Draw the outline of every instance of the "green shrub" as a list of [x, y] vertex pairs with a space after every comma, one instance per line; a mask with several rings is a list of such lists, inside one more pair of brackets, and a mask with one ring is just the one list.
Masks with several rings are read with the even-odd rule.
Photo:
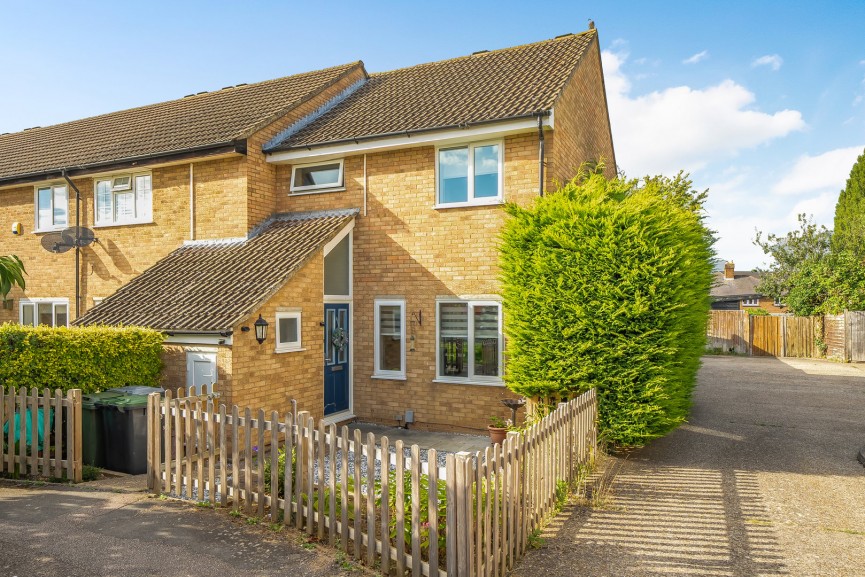
[[161, 367], [162, 335], [157, 331], [134, 327], [28, 327], [15, 324], [1, 324], [0, 332], [0, 387], [30, 387], [67, 390], [77, 388], [85, 392], [95, 392], [129, 385], [158, 386]]
[[705, 193], [697, 193], [681, 174], [675, 178], [658, 177], [637, 181], [592, 174], [571, 182], [558, 191], [538, 199], [533, 207], [524, 208], [511, 204], [506, 208], [510, 218], [504, 229], [501, 259], [506, 334], [509, 338], [506, 382], [513, 391], [547, 403], [574, 397], [595, 386], [598, 390], [600, 430], [614, 445], [640, 445], [671, 430], [686, 418], [704, 344], [713, 254], [711, 236], [700, 215]]
[[756, 308], [746, 308], [744, 309], [747, 314], [751, 316], [770, 316], [770, 313], [766, 310], [757, 306]]

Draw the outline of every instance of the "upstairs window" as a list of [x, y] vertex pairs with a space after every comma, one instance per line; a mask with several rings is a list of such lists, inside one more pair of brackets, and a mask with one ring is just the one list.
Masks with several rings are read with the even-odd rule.
[[53, 327], [64, 326], [68, 326], [68, 301], [64, 299], [53, 300], [49, 299], [34, 301], [21, 301], [20, 306], [20, 324], [28, 326], [33, 326], [44, 325]]
[[292, 177], [290, 189], [291, 193], [300, 192], [305, 192], [322, 191], [330, 189], [343, 188], [343, 160], [339, 160], [325, 163], [298, 165], [293, 167], [292, 172]]
[[152, 179], [150, 174], [138, 174], [114, 176], [95, 180], [95, 186], [96, 224], [101, 226], [129, 224], [148, 222], [152, 221]]
[[496, 204], [502, 201], [502, 153], [503, 147], [500, 142], [474, 144], [457, 147], [440, 148], [437, 152], [437, 206], [461, 206], [491, 204]]
[[66, 185], [51, 185], [47, 186], [37, 187], [36, 194], [36, 227], [37, 231], [53, 230], [63, 228], [68, 226], [68, 194]]

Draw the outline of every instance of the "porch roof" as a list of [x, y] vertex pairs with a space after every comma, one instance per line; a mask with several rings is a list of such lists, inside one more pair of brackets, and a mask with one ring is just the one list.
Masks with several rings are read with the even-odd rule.
[[248, 317], [271, 297], [329, 241], [335, 237], [358, 213], [358, 209], [276, 214], [244, 238], [188, 242], [162, 259], [74, 322], [77, 326], [95, 324], [144, 326], [167, 332], [198, 332], [205, 333], [226, 332]]

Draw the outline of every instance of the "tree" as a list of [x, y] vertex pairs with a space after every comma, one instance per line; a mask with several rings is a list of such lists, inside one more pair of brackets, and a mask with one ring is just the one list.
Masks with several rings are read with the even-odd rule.
[[640, 180], [608, 179], [597, 173], [582, 174], [559, 190], [538, 199], [533, 207], [506, 206], [510, 217], [504, 229], [501, 253], [505, 323], [509, 342], [506, 381], [511, 390], [543, 402], [571, 398], [595, 386], [598, 390], [601, 428], [611, 442], [621, 445], [640, 445], [671, 430], [686, 418], [705, 339], [713, 254], [710, 233], [703, 224], [702, 205], [706, 195], [692, 190], [691, 182], [682, 173], [675, 178], [657, 177]]
[[798, 214], [799, 229], [789, 232], [783, 236], [769, 234], [764, 241], [762, 233], [758, 231], [754, 243], [762, 249], [764, 253], [772, 257], [773, 261], [769, 269], [762, 274], [761, 281], [757, 288], [759, 293], [776, 298], [784, 298], [792, 313], [801, 314], [789, 303], [788, 295], [796, 289], [796, 282], [801, 278], [800, 269], [814, 267], [830, 255], [832, 236], [832, 232], [822, 225], [818, 226], [804, 214]]
[[834, 232], [832, 244], [834, 252], [849, 251], [860, 257], [865, 256], [865, 151], [858, 158], [852, 168], [845, 187], [841, 192], [836, 207], [834, 221]]
[[7, 256], [0, 256], [0, 300], [5, 299], [15, 284], [23, 290], [25, 287], [24, 275], [26, 274], [22, 261], [15, 255], [9, 255]]

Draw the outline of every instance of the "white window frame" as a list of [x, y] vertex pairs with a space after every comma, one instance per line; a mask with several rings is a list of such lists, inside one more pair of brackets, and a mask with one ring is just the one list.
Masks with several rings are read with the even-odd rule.
[[[290, 193], [306, 193], [344, 190], [344, 159], [335, 159], [333, 160], [321, 161], [317, 162], [293, 165], [290, 180]], [[333, 184], [310, 185], [302, 186], [295, 186], [295, 179], [298, 169], [327, 165], [332, 164], [339, 164], [339, 175], [338, 182]]]
[[759, 307], [759, 299], [758, 297], [756, 298], [746, 298], [742, 299], [742, 303], [743, 307]]
[[[504, 368], [504, 351], [505, 341], [503, 331], [503, 309], [501, 301], [491, 300], [475, 300], [454, 298], [450, 299], [437, 299], [436, 304], [435, 330], [436, 346], [436, 378], [434, 382], [481, 385], [504, 386], [503, 380]], [[457, 303], [466, 304], [468, 308], [468, 345], [469, 349], [467, 377], [456, 377], [452, 375], [444, 375], [441, 363], [441, 337], [440, 308], [442, 304]], [[477, 306], [498, 306], [498, 338], [499, 342], [498, 355], [498, 376], [474, 375], [474, 321], [473, 308]]]
[[[405, 380], [406, 376], [406, 307], [404, 299], [389, 299], [383, 298], [374, 300], [374, 371], [373, 378], [400, 380]], [[381, 318], [380, 312], [382, 306], [398, 306], [400, 309], [400, 371], [386, 370], [380, 368], [380, 340]]]
[[[33, 313], [34, 323], [38, 323], [38, 305], [49, 303], [52, 305], [52, 327], [58, 326], [56, 323], [56, 309], [57, 305], [66, 305], [66, 315], [67, 321], [65, 325], [59, 325], [68, 327], [71, 313], [69, 306], [69, 298], [28, 298], [19, 300], [19, 324], [24, 325], [24, 308], [30, 306], [34, 308]], [[43, 326], [37, 324], [25, 326]]]
[[776, 307], [783, 307], [785, 306], [781, 299], [779, 298], [775, 298], [773, 302], [773, 305]]
[[[302, 350], [302, 315], [301, 311], [282, 311], [276, 313], [276, 326], [275, 330], [276, 334], [276, 341], [275, 352], [279, 353], [299, 351]], [[280, 333], [280, 319], [295, 319], [297, 324], [297, 341], [281, 342]]]
[[[151, 223], [153, 211], [153, 176], [151, 171], [141, 171], [131, 173], [115, 174], [93, 178], [93, 193], [94, 227], [122, 226], [126, 225]], [[132, 192], [134, 196], [134, 202], [137, 212], [138, 206], [138, 197], [139, 193], [136, 187], [136, 178], [143, 176], [150, 176], [150, 207], [146, 214], [130, 219], [117, 219], [115, 213], [115, 193], [127, 193]], [[108, 182], [111, 198], [110, 213], [112, 217], [108, 220], [99, 220], [98, 184], [102, 182]], [[129, 177], [128, 186], [120, 186], [115, 184], [118, 179]]]
[[[498, 205], [504, 203], [504, 139], [449, 144], [436, 146], [435, 151], [435, 203], [434, 208], [438, 209], [445, 208], [453, 208], [471, 206]], [[440, 153], [444, 150], [458, 149], [461, 148], [468, 148], [468, 200], [464, 202], [457, 202], [443, 203], [440, 198]], [[498, 194], [494, 197], [474, 197], [474, 148], [498, 144], [499, 155], [498, 160]]]
[[[61, 230], [70, 226], [69, 223], [70, 214], [69, 207], [69, 199], [68, 186], [64, 183], [51, 183], [34, 186], [34, 232], [41, 232]], [[44, 189], [50, 189], [52, 193], [51, 196], [51, 218], [52, 224], [47, 227], [40, 227], [39, 214], [39, 191]], [[66, 205], [65, 209], [66, 217], [66, 224], [60, 225], [53, 224], [54, 218], [54, 190], [61, 188], [66, 191]]]

